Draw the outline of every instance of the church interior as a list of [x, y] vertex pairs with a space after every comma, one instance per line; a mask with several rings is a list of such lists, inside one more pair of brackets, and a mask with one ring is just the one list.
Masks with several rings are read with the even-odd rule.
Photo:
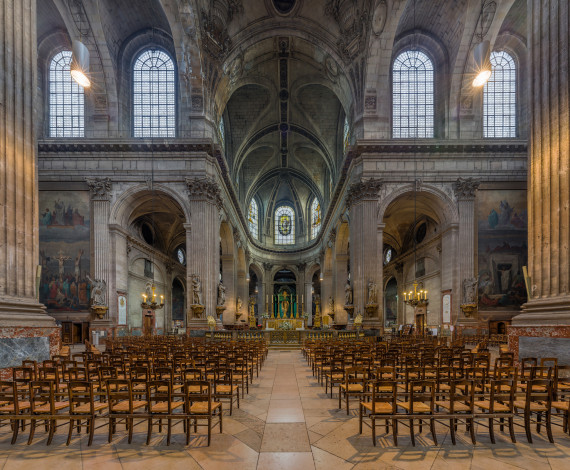
[[570, 59], [570, 5], [565, 0], [0, 0], [0, 387], [0, 467], [21, 468], [40, 458], [50, 465], [102, 464], [124, 469], [150, 458], [149, 465], [197, 468], [294, 469], [443, 468], [451, 467], [562, 468], [570, 456]]

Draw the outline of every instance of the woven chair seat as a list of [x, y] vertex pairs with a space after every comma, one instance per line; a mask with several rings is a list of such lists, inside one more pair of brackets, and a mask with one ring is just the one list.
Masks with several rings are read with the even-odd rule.
[[[91, 412], [91, 408], [89, 403], [85, 403], [85, 404], [78, 406], [74, 407], [73, 413], [80, 413], [82, 414]], [[109, 404], [105, 403], [103, 403], [97, 402], [99, 403], [94, 403], [93, 407], [95, 412], [97, 412], [107, 408]]]
[[[474, 402], [474, 405], [480, 409], [489, 410], [491, 409], [491, 402], [488, 400], [481, 400], [483, 401], [478, 401]], [[494, 406], [494, 412], [510, 412], [509, 407], [501, 403], [495, 401]]]
[[234, 386], [228, 385], [217, 385], [216, 388], [216, 392], [226, 394], [228, 394], [237, 390], [238, 390], [239, 386], [237, 385], [232, 385]]
[[[546, 406], [538, 402], [530, 402], [530, 411], [535, 412], [544, 412], [548, 410]], [[515, 408], [524, 409], [525, 409], [527, 401], [523, 400], [515, 400], [514, 403]]]
[[[164, 413], [168, 412], [168, 402], [157, 402], [159, 403], [155, 403], [151, 404], [150, 409], [151, 407], [151, 412], [156, 413]], [[179, 402], [171, 402], [171, 409], [174, 410], [182, 406], [184, 402], [177, 401]]]
[[[413, 405], [413, 412], [416, 413], [428, 413], [431, 411], [430, 406], [422, 402], [414, 402]], [[403, 408], [407, 411], [411, 411], [412, 407], [412, 403], [407, 401], [405, 402], [398, 402], [398, 406], [402, 407]]]
[[[206, 402], [199, 402], [192, 404], [190, 408], [190, 413], [193, 414], [208, 414], [208, 403]], [[221, 402], [211, 402], [211, 411], [213, 411], [218, 408], [222, 406]]]
[[[35, 407], [34, 412], [47, 413], [51, 412], [51, 408], [49, 403], [42, 405]], [[70, 403], [66, 402], [55, 402], [54, 405], [54, 410], [59, 411], [68, 407]]]
[[362, 406], [374, 414], [392, 414], [393, 409], [391, 404], [387, 403], [379, 402], [374, 403], [374, 408], [372, 402], [362, 402]]
[[[118, 403], [111, 407], [111, 411], [114, 412], [129, 412], [129, 402], [127, 401], [123, 401]], [[135, 410], [143, 407], [147, 405], [147, 401], [143, 400], [134, 400], [132, 403], [133, 407], [132, 405], [133, 410]]]
[[[454, 411], [470, 411], [470, 407], [462, 402], [458, 401], [454, 401], [453, 404]], [[449, 401], [437, 401], [434, 403], [439, 406], [448, 410], [452, 409], [451, 408], [451, 402]]]
[[340, 384], [340, 386], [344, 391], [348, 390], [348, 392], [363, 392], [364, 388], [362, 384], [348, 384], [348, 388], [347, 389], [347, 384], [342, 383], [344, 384]]

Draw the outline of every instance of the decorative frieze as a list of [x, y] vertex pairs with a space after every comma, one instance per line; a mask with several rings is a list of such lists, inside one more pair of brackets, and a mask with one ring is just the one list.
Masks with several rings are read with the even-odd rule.
[[186, 178], [185, 182], [187, 187], [190, 200], [202, 200], [210, 203], [216, 205], [219, 210], [223, 208], [223, 203], [219, 186], [213, 178], [204, 177], [206, 178]]
[[346, 205], [350, 210], [350, 207], [366, 199], [374, 199], [378, 198], [378, 194], [383, 184], [381, 180], [377, 179], [369, 179], [367, 180], [363, 180], [352, 184], [348, 190], [346, 200]]
[[91, 192], [91, 196], [93, 200], [107, 201], [111, 199], [112, 181], [108, 178], [86, 178], [85, 180]]
[[465, 199], [475, 199], [475, 194], [480, 184], [481, 183], [473, 178], [463, 178], [459, 177], [453, 185], [454, 193], [458, 200]]

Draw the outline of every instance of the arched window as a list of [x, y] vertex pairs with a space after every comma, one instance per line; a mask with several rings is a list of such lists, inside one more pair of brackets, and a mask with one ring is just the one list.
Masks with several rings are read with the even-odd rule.
[[315, 238], [319, 232], [321, 227], [322, 215], [321, 206], [319, 200], [316, 198], [314, 198], [311, 207], [311, 239]]
[[223, 149], [225, 149], [225, 125], [223, 115], [220, 119], [218, 126], [218, 130], [221, 144]]
[[175, 73], [173, 61], [167, 54], [159, 50], [146, 50], [137, 57], [133, 69], [133, 137], [175, 137], [176, 131], [176, 108]]
[[49, 133], [50, 137], [84, 137], [84, 90], [72, 78], [70, 74], [71, 51], [61, 51], [53, 57], [50, 63], [49, 72]]
[[350, 143], [350, 128], [349, 124], [348, 119], [349, 118], [345, 117], [343, 133], [343, 152], [345, 155], [347, 151]]
[[484, 90], [484, 103], [483, 107], [484, 131], [484, 137], [489, 138], [503, 138], [516, 137], [516, 67], [513, 59], [507, 52], [501, 51], [491, 53], [490, 58], [492, 69], [492, 74], [489, 80], [485, 85]]
[[275, 244], [295, 244], [295, 214], [293, 209], [289, 206], [280, 206], [275, 211]]
[[402, 53], [395, 60], [393, 66], [393, 138], [434, 138], [434, 71], [432, 62], [424, 52], [408, 50]]
[[259, 230], [259, 226], [258, 219], [259, 215], [257, 202], [253, 199], [251, 199], [248, 210], [248, 226], [249, 230], [253, 237], [253, 238], [258, 239]]

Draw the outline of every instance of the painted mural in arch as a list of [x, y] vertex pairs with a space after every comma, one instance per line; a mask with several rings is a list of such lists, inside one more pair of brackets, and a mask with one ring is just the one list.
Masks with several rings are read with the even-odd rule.
[[85, 312], [89, 310], [90, 294], [90, 287], [87, 277], [90, 272], [90, 196], [88, 191], [39, 191], [39, 242], [40, 262], [42, 269], [39, 290], [40, 302], [46, 305], [48, 312]]
[[480, 310], [518, 310], [523, 303], [527, 300], [522, 266], [527, 265], [528, 250], [527, 241], [527, 206], [525, 190], [480, 190], [477, 195], [478, 216], [478, 301]]

